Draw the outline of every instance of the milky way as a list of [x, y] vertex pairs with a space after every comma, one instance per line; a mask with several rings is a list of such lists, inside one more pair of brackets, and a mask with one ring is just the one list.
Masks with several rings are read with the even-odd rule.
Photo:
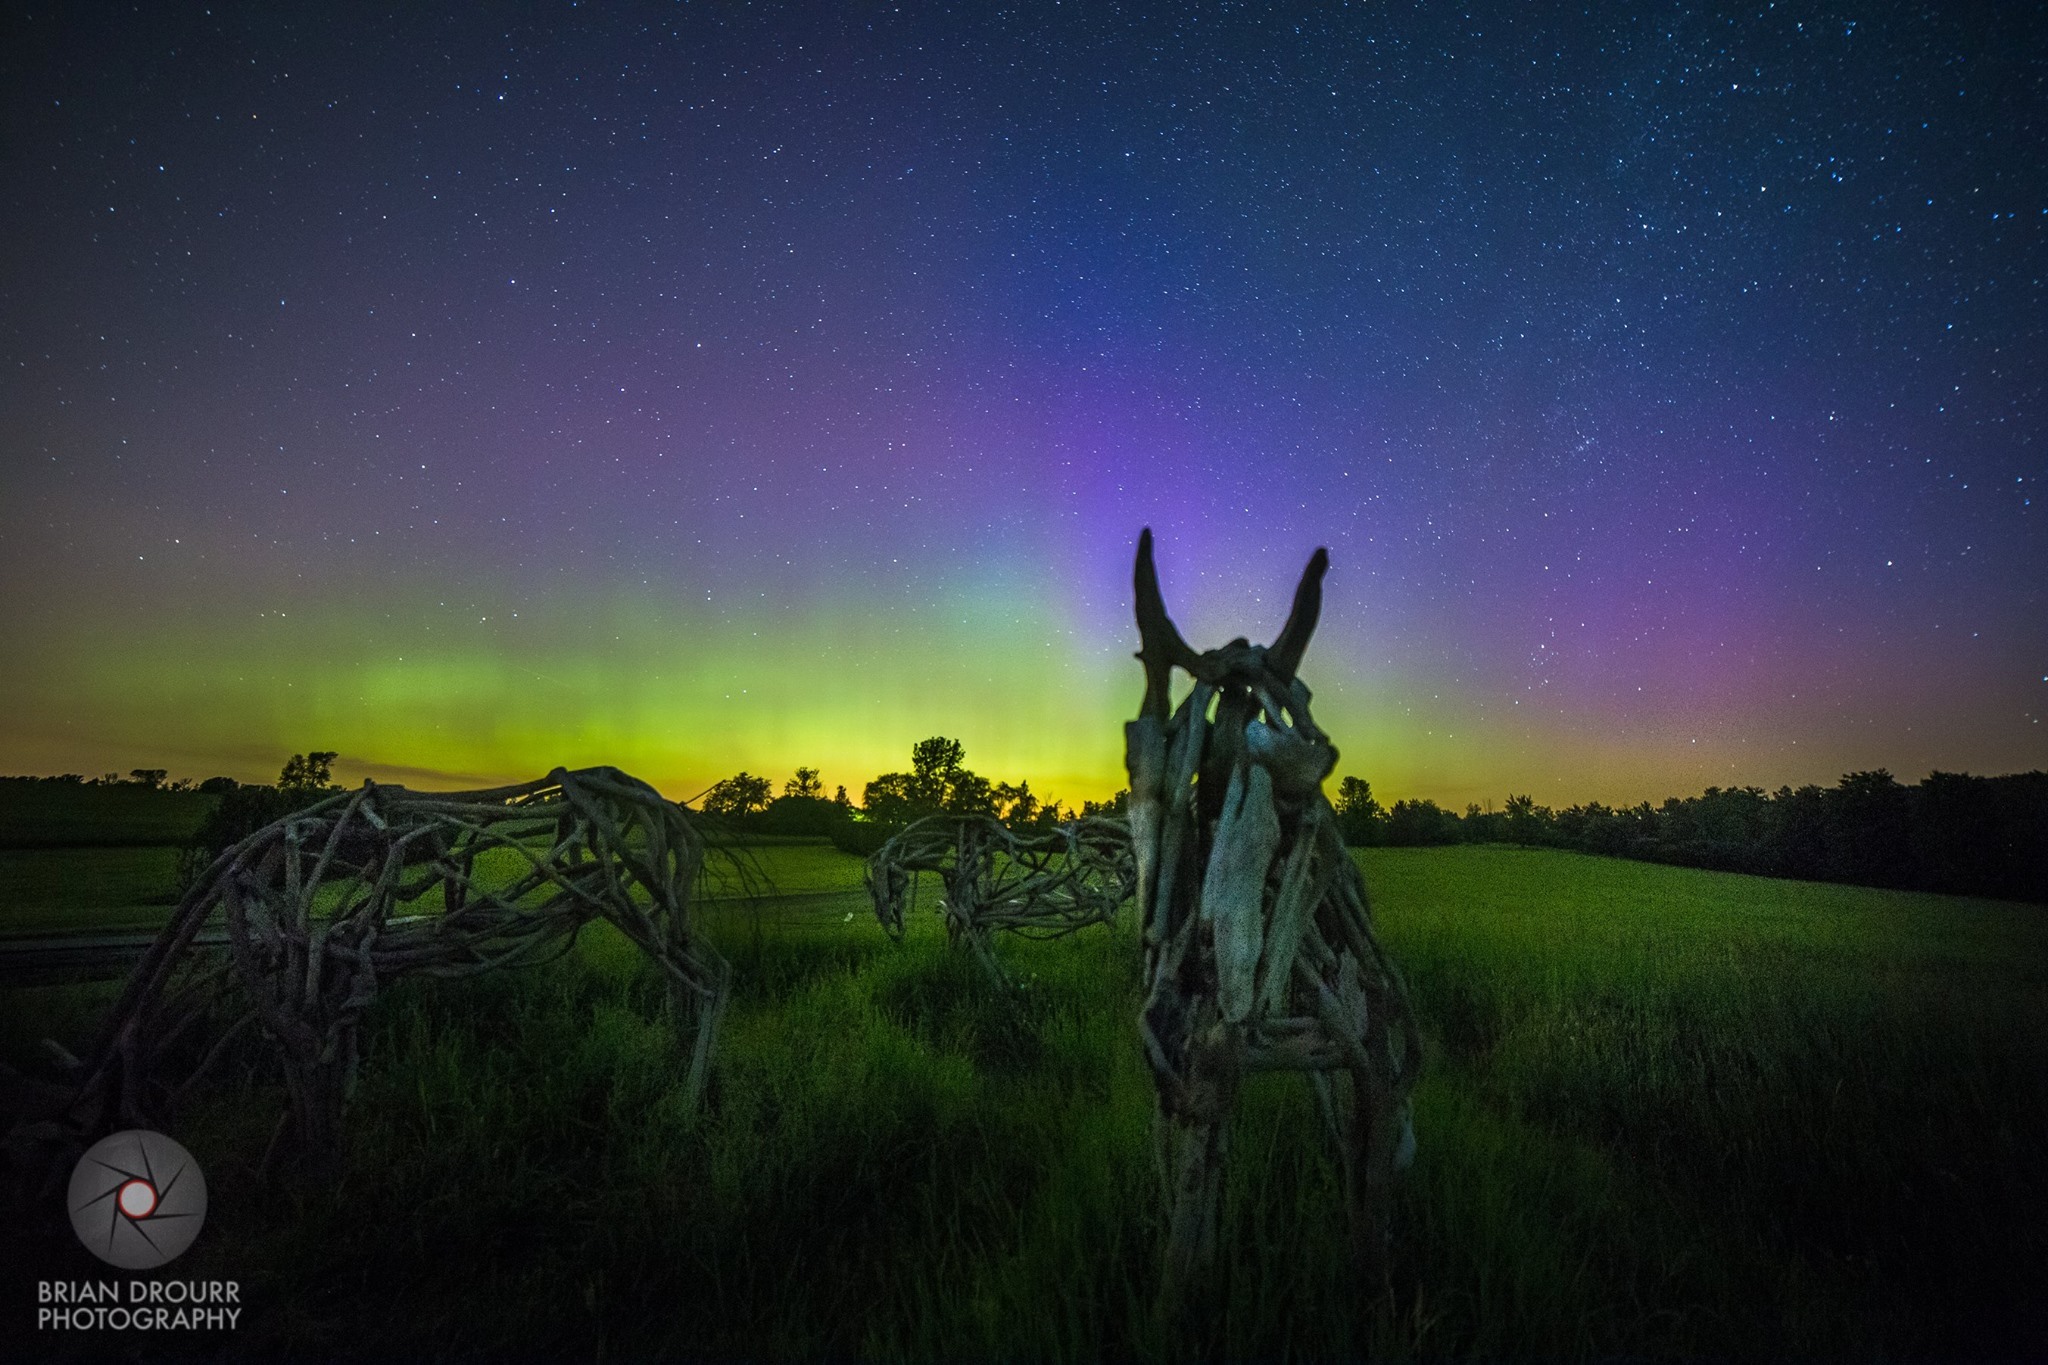
[[1303, 667], [1344, 762], [1385, 797], [1631, 801], [1725, 785], [1829, 782], [1850, 769], [2010, 771], [2048, 765], [2048, 544], [2042, 520], [2048, 26], [2039, 7], [1867, 7], [1854, 22], [1813, 6], [1444, 6], [770, 6], [510, 6], [487, 16], [370, 18], [331, 6], [32, 7], [7, 21], [0, 392], [0, 772], [129, 769], [268, 777], [290, 751], [339, 749], [338, 772], [448, 785], [609, 761], [686, 797], [725, 773], [816, 766], [854, 791], [930, 733], [962, 738], [970, 766], [1074, 801], [1120, 786], [1121, 721], [1138, 701], [1128, 570], [1138, 529], [1154, 526], [1168, 601], [1197, 645], [1272, 635], [1309, 552], [1331, 549], [1326, 619]]

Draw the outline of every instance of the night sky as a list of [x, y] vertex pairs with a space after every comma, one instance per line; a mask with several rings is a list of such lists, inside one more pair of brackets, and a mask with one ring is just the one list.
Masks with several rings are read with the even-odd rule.
[[714, 5], [527, 5], [459, 17], [278, 4], [13, 7], [0, 31], [0, 640], [0, 773], [165, 769], [269, 780], [292, 751], [338, 749], [337, 775], [450, 786], [612, 762], [683, 798], [741, 767], [782, 780], [800, 763], [853, 792], [932, 733], [964, 740], [969, 767], [1072, 802], [1122, 786], [1121, 729], [1141, 695], [1128, 577], [1138, 530], [1154, 527], [1167, 602], [1196, 646], [1272, 637], [1312, 549], [1331, 550], [1324, 622], [1303, 666], [1323, 727], [1382, 798], [1632, 802], [1719, 786], [2048, 768], [2048, 446], [2048, 17], [2040, 6], [1357, 5]]

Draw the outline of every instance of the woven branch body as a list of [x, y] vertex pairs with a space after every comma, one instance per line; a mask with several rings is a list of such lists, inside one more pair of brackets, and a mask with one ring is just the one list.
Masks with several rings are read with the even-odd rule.
[[1015, 832], [990, 816], [941, 816], [923, 818], [889, 840], [869, 861], [865, 880], [880, 924], [894, 937], [900, 938], [918, 871], [938, 872], [945, 889], [943, 907], [950, 941], [966, 942], [997, 982], [1008, 982], [992, 952], [991, 933], [1003, 930], [1034, 938], [1057, 938], [1095, 923], [1113, 923], [1118, 907], [1132, 896], [1136, 880], [1128, 828], [1118, 821], [1090, 817], [1040, 830]]
[[[693, 1104], [701, 1093], [730, 984], [729, 965], [690, 926], [691, 896], [705, 849], [682, 808], [615, 768], [564, 771], [517, 786], [461, 793], [423, 793], [368, 782], [261, 829], [223, 853], [191, 890], [136, 968], [106, 1027], [71, 1114], [87, 1131], [162, 1124], [171, 1105], [220, 1054], [228, 1039], [254, 1021], [270, 1039], [283, 1067], [289, 1105], [280, 1128], [309, 1170], [339, 1169], [342, 1113], [359, 1065], [359, 1022], [382, 984], [402, 975], [461, 976], [547, 961], [569, 951], [582, 927], [596, 918], [611, 922], [665, 971], [674, 1020], [690, 1046], [685, 1088]], [[232, 1001], [239, 1016], [196, 1065], [172, 1077], [185, 1035]], [[230, 951], [226, 963], [202, 964], [191, 949], [201, 927], [218, 912], [225, 918]]]
[[[1159, 594], [1149, 529], [1140, 540], [1135, 587], [1147, 691], [1139, 717], [1125, 727], [1131, 822], [1144, 927], [1146, 999], [1139, 1028], [1157, 1086], [1162, 1170], [1170, 1212], [1160, 1309], [1176, 1316], [1213, 1263], [1223, 1162], [1239, 1081], [1250, 1070], [1291, 1070], [1309, 1073], [1344, 1172], [1355, 1249], [1365, 1274], [1379, 1273], [1388, 1183], [1413, 1150], [1406, 1102], [1421, 1061], [1419, 1039], [1400, 977], [1374, 936], [1363, 879], [1345, 846], [1322, 786], [1338, 754], [1310, 717], [1310, 691], [1294, 674], [1319, 613], [1324, 554], [1320, 549], [1303, 576], [1288, 623], [1270, 648], [1237, 641], [1198, 656], [1179, 636]], [[1194, 689], [1168, 715], [1170, 669], [1191, 673]]]

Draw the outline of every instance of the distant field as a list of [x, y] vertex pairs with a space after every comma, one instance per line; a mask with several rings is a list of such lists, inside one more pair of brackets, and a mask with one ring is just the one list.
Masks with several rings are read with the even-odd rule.
[[138, 785], [97, 786], [0, 777], [0, 849], [106, 846], [182, 845], [189, 842], [219, 799], [213, 795], [147, 789]]
[[85, 848], [0, 850], [0, 936], [88, 928], [104, 929], [155, 928], [163, 924], [176, 900], [177, 849], [162, 847], [89, 847]]
[[1498, 846], [1369, 850], [1360, 854], [1376, 906], [1385, 907], [1390, 937], [1417, 987], [1430, 988], [1442, 971], [1445, 990], [1480, 990], [1507, 1010], [1589, 992], [1648, 1000], [1710, 995], [1727, 1007], [1753, 1007], [1776, 992], [1902, 1007], [1954, 1003], [1961, 983], [1995, 1001], [2038, 1000], [2048, 987], [2048, 909], [2016, 903], [1716, 873], [1579, 854]]
[[[1000, 943], [1022, 995], [1005, 999], [946, 941], [924, 896], [905, 944], [887, 941], [858, 893], [859, 862], [826, 847], [756, 849], [756, 869], [784, 891], [819, 898], [784, 922], [713, 910], [705, 920], [735, 965], [736, 988], [704, 1113], [681, 1112], [657, 984], [620, 937], [601, 927], [557, 967], [472, 982], [404, 982], [379, 998], [351, 1120], [353, 1178], [287, 1214], [250, 1179], [276, 1116], [275, 1086], [226, 1081], [181, 1119], [180, 1136], [206, 1164], [214, 1209], [180, 1276], [239, 1279], [255, 1309], [224, 1349], [229, 1356], [535, 1354], [1086, 1358], [1210, 1353], [1267, 1358], [1334, 1355], [2040, 1357], [2048, 1347], [2048, 914], [2011, 904], [1784, 882], [1506, 847], [1371, 851], [1362, 857], [1382, 934], [1406, 973], [1430, 1047], [1415, 1120], [1421, 1150], [1397, 1197], [1391, 1286], [1383, 1296], [1346, 1278], [1335, 1183], [1302, 1082], [1260, 1077], [1246, 1091], [1225, 1195], [1221, 1289], [1175, 1340], [1148, 1319], [1159, 1234], [1150, 1142], [1151, 1082], [1135, 1040], [1139, 944], [1130, 923], [1052, 943]], [[28, 1059], [38, 1028], [82, 1046], [104, 985], [0, 993], [0, 1057]], [[20, 1239], [29, 1262], [70, 1265], [82, 1255], [53, 1227]]]
[[809, 896], [832, 892], [856, 892], [862, 890], [864, 861], [840, 852], [824, 841], [790, 842], [746, 847], [709, 849], [700, 878], [699, 893], [708, 897], [745, 896]]
[[[0, 848], [0, 937], [82, 930], [150, 930], [164, 925], [177, 901], [177, 847], [96, 846], [88, 844], [63, 847]], [[719, 845], [709, 849], [695, 890], [701, 900], [805, 898], [862, 891], [862, 863], [819, 841], [780, 840], [763, 846]], [[484, 875], [516, 876], [527, 866], [516, 852], [489, 853], [478, 863]], [[409, 913], [432, 912], [438, 904], [437, 896], [405, 907]]]

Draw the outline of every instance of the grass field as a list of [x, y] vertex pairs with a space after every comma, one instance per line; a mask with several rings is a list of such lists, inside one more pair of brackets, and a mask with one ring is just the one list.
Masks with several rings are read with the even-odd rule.
[[[151, 931], [163, 926], [178, 900], [178, 847], [127, 846], [80, 837], [79, 825], [51, 826], [75, 841], [69, 846], [0, 847], [0, 939], [82, 929]], [[862, 864], [818, 840], [784, 840], [711, 848], [696, 887], [699, 898], [806, 898], [860, 890]], [[500, 853], [482, 859], [486, 876], [493, 860], [512, 872], [525, 866], [516, 854]], [[408, 907], [411, 912], [429, 912], [439, 904], [437, 892], [426, 902]]]
[[[1235, 1355], [2039, 1356], [2048, 1349], [2048, 915], [2016, 905], [1783, 882], [1496, 846], [1364, 854], [1382, 934], [1406, 972], [1430, 1045], [1415, 1118], [1420, 1152], [1397, 1197], [1390, 1287], [1349, 1283], [1335, 1185], [1304, 1084], [1264, 1077], [1245, 1094], [1227, 1190], [1221, 1287], [1207, 1318], [1169, 1339], [1149, 1317], [1159, 1227], [1149, 1136], [1151, 1084], [1134, 1040], [1139, 951], [1132, 926], [999, 950], [1026, 990], [1001, 998], [923, 908], [907, 943], [884, 938], [857, 892], [858, 862], [823, 847], [756, 850], [778, 890], [812, 896], [797, 919], [762, 922], [740, 903], [706, 910], [738, 981], [705, 1111], [683, 1113], [657, 984], [614, 933], [591, 931], [577, 956], [546, 970], [468, 982], [403, 982], [379, 998], [351, 1119], [351, 1173], [338, 1191], [289, 1196], [252, 1181], [281, 1096], [263, 1077], [226, 1080], [176, 1131], [206, 1167], [213, 1201], [206, 1234], [166, 1275], [239, 1279], [250, 1307], [227, 1355], [832, 1355], [1051, 1358], [1208, 1353]], [[86, 1032], [105, 985], [0, 993], [1, 1056], [29, 1056], [26, 1032]], [[91, 1278], [100, 1268], [44, 1210], [3, 1270], [12, 1302], [35, 1275]]]
[[83, 848], [0, 850], [0, 936], [78, 929], [153, 929], [162, 925], [177, 897], [177, 849], [157, 847], [87, 847]]
[[89, 846], [179, 846], [191, 840], [219, 798], [195, 792], [175, 792], [129, 784], [104, 786], [0, 777], [0, 849], [51, 848]]
[[153, 930], [164, 922], [177, 898], [178, 850], [189, 841], [219, 799], [211, 795], [150, 789], [134, 784], [103, 786], [0, 777], [0, 938], [76, 929]]

